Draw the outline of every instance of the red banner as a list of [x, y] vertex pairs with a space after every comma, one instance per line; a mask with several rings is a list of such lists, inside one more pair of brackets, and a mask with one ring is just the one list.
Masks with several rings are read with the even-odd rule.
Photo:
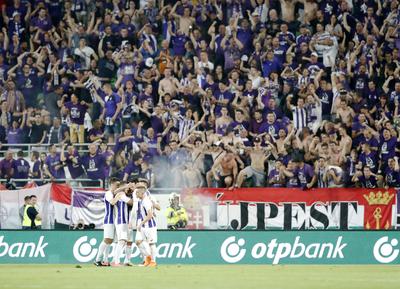
[[246, 188], [233, 190], [214, 188], [201, 188], [197, 189], [185, 189], [182, 193], [182, 201], [190, 216], [189, 229], [256, 229], [260, 230], [271, 229], [299, 230], [310, 229], [368, 229], [380, 230], [392, 228], [393, 208], [396, 202], [395, 189], [331, 188], [307, 190], [274, 188]]

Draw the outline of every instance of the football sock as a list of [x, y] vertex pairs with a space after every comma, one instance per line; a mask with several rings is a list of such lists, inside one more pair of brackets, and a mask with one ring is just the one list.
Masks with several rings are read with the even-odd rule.
[[120, 257], [126, 244], [126, 242], [124, 241], [120, 241], [117, 243], [116, 250], [114, 256], [114, 263], [119, 264], [120, 262]]
[[107, 244], [103, 241], [102, 241], [99, 247], [98, 252], [96, 256], [96, 262], [99, 262], [100, 261], [102, 256], [103, 256], [105, 251], [107, 247]]
[[150, 246], [151, 256], [153, 261], [155, 262], [156, 260], [157, 251], [156, 246], [155, 244], [151, 244]]
[[148, 243], [144, 241], [140, 244], [139, 248], [142, 253], [142, 254], [144, 258], [144, 260], [147, 256], [151, 255], [150, 253], [150, 249]]
[[131, 258], [132, 251], [132, 247], [131, 245], [127, 245], [125, 248], [125, 259], [124, 263], [129, 263]]
[[104, 262], [108, 262], [109, 257], [110, 245], [111, 244], [106, 244], [106, 247], [104, 251], [103, 260]]

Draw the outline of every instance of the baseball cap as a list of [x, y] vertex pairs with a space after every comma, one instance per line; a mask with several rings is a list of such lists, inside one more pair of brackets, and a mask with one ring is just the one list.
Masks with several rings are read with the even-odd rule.
[[318, 57], [318, 54], [316, 52], [312, 52], [311, 55], [312, 56]]
[[252, 15], [253, 16], [260, 16], [259, 12], [257, 10], [253, 12]]
[[259, 137], [255, 137], [254, 139], [254, 143], [258, 143], [262, 141], [261, 140]]

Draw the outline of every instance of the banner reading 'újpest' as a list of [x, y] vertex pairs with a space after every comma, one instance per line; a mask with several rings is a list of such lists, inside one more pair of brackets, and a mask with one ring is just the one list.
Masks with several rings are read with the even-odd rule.
[[232, 190], [215, 188], [200, 188], [198, 189], [187, 189], [182, 191], [182, 201], [189, 214], [189, 229], [228, 229], [239, 230], [248, 229], [263, 230], [272, 229], [295, 230], [320, 229], [334, 229], [347, 230], [354, 229], [383, 230], [392, 228], [396, 212], [396, 201], [394, 189], [330, 188], [309, 190], [276, 188], [245, 188]]

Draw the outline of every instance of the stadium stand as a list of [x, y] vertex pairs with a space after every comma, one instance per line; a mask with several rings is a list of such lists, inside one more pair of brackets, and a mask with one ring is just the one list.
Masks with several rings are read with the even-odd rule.
[[310, 1], [262, 0], [100, 1], [14, 0], [1, 2], [0, 63], [0, 139], [1, 145], [0, 180], [22, 188], [30, 178], [37, 182], [73, 180], [88, 185], [102, 186], [111, 175], [121, 179], [144, 177], [151, 179], [153, 187], [297, 187], [307, 189], [314, 187], [400, 187], [399, 159], [400, 121], [399, 108], [400, 86], [399, 39], [400, 6], [398, 0]]

